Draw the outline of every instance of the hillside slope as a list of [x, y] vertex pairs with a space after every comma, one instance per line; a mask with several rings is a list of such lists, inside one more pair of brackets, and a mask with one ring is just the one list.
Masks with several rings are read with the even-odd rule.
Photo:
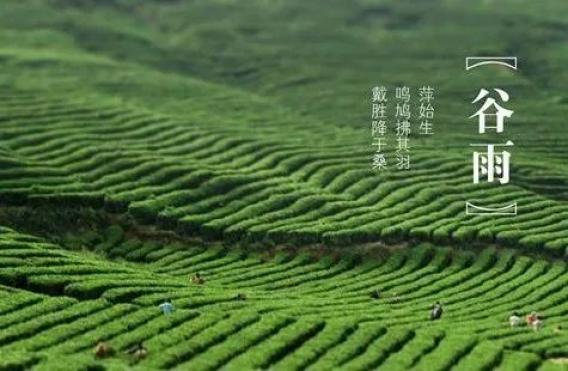
[[[562, 122], [568, 108], [563, 97], [561, 41], [561, 20], [553, 18], [560, 5], [534, 15], [526, 9], [516, 11], [517, 17], [527, 17], [536, 29], [530, 39], [520, 32], [502, 36], [511, 43], [522, 38], [520, 73], [489, 70], [474, 76], [463, 73], [463, 57], [456, 60], [461, 43], [447, 57], [418, 40], [429, 35], [450, 42], [456, 37], [447, 30], [454, 24], [451, 16], [435, 28], [432, 22], [442, 15], [423, 15], [405, 5], [386, 2], [375, 10], [407, 23], [395, 26], [380, 20], [353, 22], [343, 7], [327, 7], [313, 20], [297, 9], [291, 19], [299, 27], [284, 38], [279, 34], [281, 21], [240, 30], [254, 11], [246, 6], [232, 18], [236, 24], [209, 26], [192, 23], [192, 16], [204, 21], [236, 5], [201, 6], [191, 3], [113, 2], [103, 5], [68, 6], [66, 12], [56, 13], [50, 2], [35, 1], [8, 6], [0, 21], [3, 28], [0, 55], [1, 170], [0, 191], [4, 198], [26, 195], [86, 194], [101, 197], [147, 222], [157, 222], [179, 231], [229, 238], [266, 238], [277, 241], [344, 243], [352, 241], [417, 239], [460, 243], [470, 241], [492, 242], [562, 256], [568, 245], [565, 220], [568, 185], [565, 150], [568, 138]], [[430, 84], [438, 90], [436, 132], [432, 137], [412, 136], [412, 170], [377, 172], [370, 169], [369, 88], [378, 83], [391, 87], [400, 82], [415, 87]], [[508, 138], [516, 142], [510, 185], [473, 185], [469, 143], [478, 140], [469, 117], [471, 94], [489, 82], [510, 89], [517, 112], [508, 127]], [[500, 205], [518, 201], [520, 215], [514, 218], [493, 218], [465, 216], [465, 200]], [[448, 13], [468, 14], [468, 23], [482, 17], [483, 8], [434, 1], [430, 6]], [[371, 53], [383, 53], [404, 33], [416, 39], [394, 55], [407, 63], [381, 61]], [[293, 70], [284, 72], [266, 53], [271, 49], [281, 58], [309, 42], [311, 53], [279, 61]], [[504, 22], [488, 29], [486, 24], [471, 24], [487, 36], [484, 49], [504, 47], [489, 44]], [[251, 63], [258, 63], [258, 78], [226, 75], [228, 69], [238, 71]], [[335, 74], [313, 80], [292, 67], [296, 64], [309, 66], [315, 74]], [[421, 56], [434, 55], [441, 73], [426, 73], [423, 65], [433, 58]], [[247, 51], [234, 51], [225, 38], [241, 30], [237, 44]], [[530, 67], [548, 53], [550, 68], [541, 71]], [[347, 26], [333, 31], [324, 26], [343, 17]], [[271, 10], [262, 6], [256, 12], [287, 12], [288, 5], [280, 4]], [[217, 44], [211, 40], [210, 27], [219, 27]], [[362, 14], [372, 6], [361, 4], [351, 8]], [[41, 11], [54, 17], [32, 17]], [[369, 58], [380, 63], [361, 66]], [[382, 35], [375, 40], [364, 30]], [[460, 35], [472, 38], [467, 28]], [[347, 40], [358, 41], [348, 49]]]
[[[479, 255], [428, 246], [419, 246], [395, 251], [381, 259], [333, 258], [314, 258], [310, 253], [294, 254], [283, 251], [273, 256], [239, 250], [179, 244], [165, 245], [156, 241], [113, 238], [98, 244], [95, 250], [113, 257], [113, 262], [84, 252], [69, 251], [30, 236], [3, 229], [0, 239], [1, 272], [0, 301], [0, 370], [33, 366], [36, 370], [60, 369], [62, 362], [71, 362], [79, 369], [101, 364], [110, 369], [122, 369], [130, 360], [124, 354], [101, 362], [93, 359], [92, 349], [98, 339], [103, 339], [121, 352], [143, 340], [151, 355], [137, 365], [137, 369], [171, 369], [212, 370], [224, 366], [230, 370], [259, 369], [361, 370], [382, 367], [388, 370], [413, 368], [418, 370], [475, 369], [529, 370], [538, 367], [562, 367], [554, 361], [566, 356], [568, 334], [553, 332], [555, 327], [564, 323], [568, 314], [566, 263], [541, 261], [516, 255], [509, 251], [486, 250]], [[507, 318], [511, 312], [528, 313], [537, 310], [545, 320], [546, 327], [537, 332], [527, 327], [509, 328]], [[443, 301], [446, 314], [438, 322], [428, 320], [430, 306], [437, 300]], [[162, 315], [157, 306], [167, 298], [171, 299], [177, 309], [170, 317]], [[188, 277], [199, 271], [206, 280], [204, 285], [192, 284]], [[381, 293], [380, 299], [372, 299], [368, 294], [377, 288]]]

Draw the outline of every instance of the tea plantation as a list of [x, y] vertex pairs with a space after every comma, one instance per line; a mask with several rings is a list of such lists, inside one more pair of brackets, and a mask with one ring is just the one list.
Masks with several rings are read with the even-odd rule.
[[[0, 6], [0, 370], [122, 370], [126, 369], [235, 370], [564, 370], [568, 368], [568, 133], [568, 69], [568, 4], [563, 1], [354, 0], [275, 1], [3, 0]], [[409, 86], [414, 95], [421, 86], [435, 87], [434, 135], [410, 134], [411, 169], [376, 171], [371, 166], [370, 91], [373, 86]], [[488, 138], [495, 142], [513, 141], [510, 183], [472, 183], [471, 144], [480, 142], [471, 102], [480, 89], [497, 87], [510, 92], [509, 108], [515, 111], [504, 133]], [[516, 55], [519, 60], [519, 70], [491, 67], [465, 72], [463, 59], [470, 55]], [[518, 203], [518, 216], [465, 215], [465, 200], [494, 205]], [[535, 310], [543, 320], [543, 328], [509, 327], [508, 318], [515, 310], [524, 316]], [[116, 349], [117, 355], [99, 360], [92, 353], [99, 339]], [[124, 352], [142, 341], [149, 355], [135, 364]], [[431, 305], [441, 301], [445, 312], [440, 320], [429, 320]], [[175, 311], [164, 316], [157, 306], [171, 298]], [[196, 271], [204, 275], [204, 285], [190, 282]], [[386, 153], [394, 157], [394, 135]]]
[[[554, 331], [555, 327], [564, 323], [568, 314], [567, 263], [540, 260], [519, 256], [508, 250], [486, 249], [479, 254], [423, 245], [396, 250], [381, 258], [361, 260], [356, 257], [316, 257], [306, 253], [295, 254], [283, 251], [272, 256], [213, 246], [205, 247], [174, 243], [169, 245], [132, 239], [110, 232], [111, 238], [94, 246], [97, 254], [64, 249], [33, 237], [5, 229], [0, 240], [1, 267], [0, 344], [2, 369], [17, 369], [32, 366], [39, 370], [61, 369], [64, 364], [79, 369], [101, 364], [110, 369], [123, 369], [131, 362], [127, 356], [119, 356], [103, 361], [95, 361], [92, 350], [97, 340], [104, 339], [122, 352], [142, 340], [150, 351], [149, 356], [135, 366], [141, 369], [171, 369], [212, 370], [222, 367], [237, 370], [267, 368], [282, 370], [299, 369], [322, 370], [337, 369], [356, 370], [383, 367], [388, 370], [475, 369], [497, 368], [506, 370], [557, 369], [568, 345], [568, 334]], [[507, 318], [512, 310], [527, 313], [535, 309], [544, 316], [547, 325], [537, 332], [527, 327], [509, 328]], [[428, 318], [430, 305], [438, 300], [444, 303], [446, 315], [432, 323]], [[166, 299], [171, 299], [176, 309], [173, 314], [163, 315], [157, 306]], [[200, 271], [206, 282], [200, 285], [191, 283], [188, 276]], [[378, 288], [382, 295], [373, 300], [368, 293]], [[114, 259], [103, 260], [102, 253]]]

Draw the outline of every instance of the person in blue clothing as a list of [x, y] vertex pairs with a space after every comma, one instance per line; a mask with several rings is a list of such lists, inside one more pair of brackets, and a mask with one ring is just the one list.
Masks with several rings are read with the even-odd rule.
[[159, 305], [159, 309], [161, 310], [163, 314], [167, 315], [172, 313], [175, 309], [170, 299], [166, 299], [165, 302]]

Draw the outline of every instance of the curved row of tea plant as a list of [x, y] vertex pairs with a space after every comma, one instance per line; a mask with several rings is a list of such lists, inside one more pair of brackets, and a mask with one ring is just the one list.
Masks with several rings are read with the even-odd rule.
[[[457, 243], [478, 242], [495, 242], [534, 251], [544, 250], [555, 255], [564, 255], [568, 242], [566, 235], [568, 209], [565, 203], [513, 185], [501, 188], [471, 184], [471, 173], [458, 156], [420, 150], [415, 156], [417, 168], [404, 172], [392, 172], [382, 175], [372, 172], [366, 163], [367, 148], [318, 146], [313, 148], [265, 139], [247, 138], [244, 132], [234, 133], [222, 127], [201, 128], [161, 116], [139, 113], [124, 108], [91, 106], [87, 104], [37, 98], [12, 93], [0, 97], [2, 165], [0, 172], [1, 199], [11, 203], [25, 203], [26, 199], [73, 205], [95, 205], [128, 212], [142, 222], [153, 223], [188, 234], [232, 240], [249, 239], [304, 243], [323, 242], [334, 244], [379, 240], [400, 241], [410, 238]], [[464, 215], [464, 199], [482, 199], [485, 203], [503, 204], [515, 201], [519, 203], [519, 215], [514, 218], [491, 218]], [[296, 135], [309, 138], [313, 131], [297, 130]], [[355, 145], [359, 139], [353, 135], [345, 139]]]
[[[0, 369], [33, 368], [39, 370], [55, 370], [65, 361], [79, 368], [100, 364], [110, 370], [119, 369], [130, 361], [125, 354], [99, 362], [93, 358], [92, 349], [98, 339], [104, 339], [119, 350], [124, 350], [141, 341], [149, 348], [149, 357], [136, 365], [141, 369], [172, 369], [212, 370], [224, 366], [228, 369], [326, 370], [333, 369], [364, 370], [383, 366], [387, 369], [445, 370], [450, 368], [480, 370], [493, 367], [506, 370], [561, 369], [561, 360], [568, 356], [568, 332], [553, 330], [568, 320], [568, 267], [565, 262], [540, 260], [508, 251], [485, 250], [478, 254], [424, 245], [394, 250], [380, 258], [362, 258], [355, 256], [315, 258], [308, 250], [299, 254], [283, 251], [271, 256], [266, 253], [176, 243], [168, 244], [125, 238], [113, 226], [104, 241], [91, 246], [95, 253], [84, 250], [69, 250], [5, 228], [0, 235]], [[544, 318], [545, 325], [538, 333], [526, 327], [508, 328], [507, 317], [515, 310], [525, 313], [535, 310]], [[440, 300], [446, 311], [441, 321], [428, 321], [430, 304]], [[170, 317], [162, 315], [157, 306], [167, 298], [173, 300], [176, 310]], [[189, 278], [198, 271], [205, 279], [205, 285], [193, 284]], [[370, 291], [380, 289], [381, 299], [370, 299]], [[237, 294], [245, 295], [245, 300], [239, 300]]]

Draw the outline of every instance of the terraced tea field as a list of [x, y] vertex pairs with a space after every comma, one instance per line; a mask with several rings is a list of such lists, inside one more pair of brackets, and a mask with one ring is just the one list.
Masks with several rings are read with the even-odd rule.
[[[395, 251], [381, 259], [333, 258], [281, 252], [273, 256], [217, 247], [166, 245], [138, 240], [117, 238], [98, 244], [95, 248], [113, 257], [114, 261], [52, 245], [30, 236], [4, 230], [0, 242], [2, 291], [0, 348], [3, 368], [8, 369], [37, 365], [36, 369], [61, 369], [62, 363], [86, 368], [97, 363], [91, 353], [97, 339], [103, 338], [119, 350], [125, 350], [142, 340], [150, 352], [150, 356], [136, 365], [141, 369], [173, 368], [197, 370], [212, 370], [223, 366], [230, 370], [259, 369], [359, 370], [380, 367], [388, 370], [409, 369], [425, 370], [498, 368], [508, 370], [554, 369], [554, 360], [564, 357], [568, 343], [568, 333], [555, 333], [552, 328], [564, 322], [568, 313], [566, 263], [537, 260], [516, 255], [510, 251], [485, 250], [478, 254], [422, 245]], [[547, 326], [536, 333], [528, 327], [508, 328], [508, 314], [515, 310], [526, 312], [536, 310], [544, 316]], [[428, 318], [430, 305], [437, 300], [443, 301], [447, 315], [433, 323]], [[125, 355], [103, 362], [108, 369], [123, 369], [129, 362]], [[171, 298], [177, 310], [171, 315], [163, 315], [157, 307], [165, 298]], [[207, 281], [202, 285], [192, 284], [187, 276], [200, 271]], [[383, 297], [373, 300], [368, 294], [379, 287]], [[240, 301], [237, 294], [247, 295]]]
[[[0, 370], [122, 370], [126, 369], [235, 370], [565, 370], [568, 366], [568, 154], [567, 4], [560, 0], [455, 1], [451, 0], [261, 1], [3, 0], [0, 6]], [[430, 86], [436, 89], [434, 135], [410, 133], [412, 169], [377, 171], [371, 169], [370, 88], [379, 84], [389, 88]], [[481, 87], [507, 89], [515, 113], [506, 126], [506, 139], [514, 141], [510, 184], [472, 184], [471, 144], [479, 141], [471, 102]], [[465, 74], [463, 62], [466, 55], [516, 55], [520, 70], [489, 68]], [[465, 215], [465, 200], [498, 205], [518, 202], [518, 215], [495, 217]], [[514, 310], [524, 314], [536, 311], [543, 317], [544, 328], [510, 327], [507, 319]], [[116, 356], [97, 361], [92, 350], [100, 338], [119, 351]], [[149, 356], [135, 364], [122, 352], [143, 341]], [[430, 306], [440, 300], [445, 310], [441, 320], [429, 321]], [[177, 310], [163, 316], [158, 306], [169, 297]], [[202, 272], [206, 284], [192, 284], [190, 276]], [[386, 154], [394, 155], [394, 136]], [[488, 138], [502, 143], [503, 135]], [[369, 296], [378, 288], [381, 298]]]

